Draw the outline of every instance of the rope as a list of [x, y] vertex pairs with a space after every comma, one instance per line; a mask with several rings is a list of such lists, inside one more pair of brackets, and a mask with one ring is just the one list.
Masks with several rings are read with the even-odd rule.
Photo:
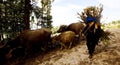
[[91, 27], [94, 23], [95, 22], [91, 22], [87, 25], [89, 25], [87, 29], [85, 30], [84, 34], [86, 34], [86, 33]]

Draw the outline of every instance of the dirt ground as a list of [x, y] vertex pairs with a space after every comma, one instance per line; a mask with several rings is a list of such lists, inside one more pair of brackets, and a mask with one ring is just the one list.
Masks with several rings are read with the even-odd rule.
[[19, 65], [120, 65], [120, 29], [111, 29], [107, 30], [109, 31], [113, 34], [115, 34], [110, 36], [111, 41], [110, 39], [109, 44], [108, 43], [106, 47], [102, 42], [99, 42], [99, 43], [96, 47], [94, 55], [92, 59], [89, 59], [88, 56], [89, 56], [87, 52], [86, 41], [82, 41], [77, 45], [74, 47], [70, 49], [66, 49], [62, 50], [58, 49], [47, 53], [48, 54], [40, 55], [36, 55], [36, 56], [31, 58], [24, 61], [25, 62]]

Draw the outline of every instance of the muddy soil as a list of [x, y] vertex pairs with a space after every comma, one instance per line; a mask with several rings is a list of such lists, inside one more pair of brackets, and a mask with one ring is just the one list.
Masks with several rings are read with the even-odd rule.
[[[31, 58], [27, 59], [28, 60], [23, 60], [24, 62], [19, 65], [120, 65], [120, 29], [110, 29], [107, 31], [111, 31], [110, 32], [115, 35], [111, 35], [110, 37], [109, 44], [108, 43], [106, 47], [103, 43], [104, 42], [99, 42], [99, 43], [96, 47], [94, 55], [92, 59], [89, 58], [88, 55], [89, 57], [86, 45], [86, 41], [82, 41], [77, 45], [70, 49], [68, 49], [60, 50], [59, 48], [50, 52], [48, 52], [45, 54], [36, 55]], [[11, 64], [14, 65], [16, 64]]]

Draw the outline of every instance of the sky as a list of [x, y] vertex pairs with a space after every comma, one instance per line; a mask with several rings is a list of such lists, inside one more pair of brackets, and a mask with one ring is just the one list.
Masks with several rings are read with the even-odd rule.
[[77, 12], [80, 13], [84, 10], [82, 9], [84, 9], [89, 6], [99, 6], [97, 5], [101, 4], [103, 5], [103, 9], [101, 21], [102, 22], [106, 23], [109, 22], [116, 20], [120, 20], [120, 12], [119, 14], [120, 10], [120, 6], [119, 8], [120, 4], [119, 5], [120, 1], [120, 0], [54, 0], [53, 4], [52, 2], [52, 7], [51, 14], [53, 17], [53, 24], [52, 22], [53, 26], [59, 26], [65, 24], [67, 25], [74, 22], [78, 22], [79, 18], [76, 17], [78, 17]]

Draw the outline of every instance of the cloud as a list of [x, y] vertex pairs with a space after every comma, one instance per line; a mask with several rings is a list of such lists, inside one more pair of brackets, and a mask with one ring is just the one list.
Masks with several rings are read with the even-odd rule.
[[54, 0], [54, 4], [55, 2], [56, 4], [61, 2], [65, 0]]
[[99, 0], [99, 2], [103, 4], [105, 6], [109, 8], [120, 8], [119, 5], [120, 7], [120, 0]]
[[52, 13], [51, 11], [53, 18], [53, 24], [54, 26], [58, 26], [63, 24], [67, 24], [67, 25], [73, 22], [78, 22], [77, 13], [78, 12], [80, 12], [81, 11], [83, 7], [79, 5], [73, 4], [68, 4], [64, 6], [58, 5], [54, 6], [56, 5], [52, 6]]
[[[71, 3], [66, 3], [64, 4], [65, 3], [59, 4], [59, 5], [55, 3], [52, 5], [52, 10], [51, 10], [51, 13], [53, 17], [53, 24], [54, 26], [57, 26], [62, 24], [69, 24], [73, 22], [78, 22], [78, 18], [77, 17], [78, 17], [77, 12], [81, 12], [83, 10], [84, 6], [82, 6], [78, 4], [72, 3], [72, 4]], [[59, 1], [59, 0], [58, 1], [56, 0], [57, 2], [59, 1], [59, 2], [63, 2], [63, 1]], [[66, 1], [68, 1], [66, 0]], [[65, 0], [64, 1], [65, 1]]]
[[[104, 5], [103, 8], [103, 14], [102, 12], [103, 17], [101, 21], [105, 21], [110, 22], [113, 20], [117, 20], [120, 19], [118, 11], [119, 13], [120, 9], [120, 6], [119, 8], [120, 4], [119, 5], [120, 1], [120, 0], [97, 0], [97, 1], [93, 3], [92, 1], [92, 3], [89, 1], [88, 0], [85, 2], [83, 0], [82, 4], [81, 1], [77, 1], [77, 3], [75, 2], [72, 1], [74, 0], [67, 1], [69, 0], [55, 0], [52, 5], [52, 8], [51, 13], [53, 17], [53, 24], [52, 22], [53, 26], [58, 26], [64, 24], [69, 24], [73, 22], [78, 22], [79, 19], [76, 17], [78, 17], [77, 12], [79, 12], [79, 13], [83, 11], [84, 7], [85, 9], [86, 7], [91, 5], [91, 4], [96, 6], [97, 5], [100, 3]], [[89, 4], [87, 3], [86, 2], [89, 2]]]
[[117, 20], [119, 20], [120, 19], [119, 15], [120, 15], [119, 13], [120, 9], [119, 5], [120, 6], [119, 2], [120, 4], [120, 0], [99, 0], [99, 3], [103, 4], [103, 14], [102, 12], [103, 16], [102, 21], [105, 22], [111, 22]]

